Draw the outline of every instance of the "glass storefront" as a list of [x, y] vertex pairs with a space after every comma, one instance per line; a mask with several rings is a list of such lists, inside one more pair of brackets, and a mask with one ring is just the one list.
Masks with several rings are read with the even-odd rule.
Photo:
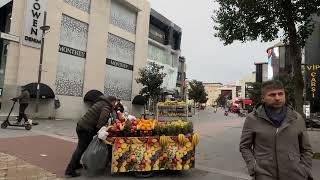
[[[10, 31], [11, 18], [12, 8], [12, 1], [10, 1], [8, 0], [1, 3], [0, 4], [0, 32], [7, 33], [11, 32]], [[10, 42], [6, 40], [0, 38], [0, 96], [2, 96], [4, 87], [4, 82], [6, 66], [7, 54], [8, 46]]]

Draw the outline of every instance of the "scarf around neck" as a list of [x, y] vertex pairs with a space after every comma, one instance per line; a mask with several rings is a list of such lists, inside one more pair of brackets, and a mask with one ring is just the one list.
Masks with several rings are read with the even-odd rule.
[[283, 122], [285, 119], [287, 115], [287, 107], [285, 106], [282, 108], [281, 112], [277, 112], [274, 110], [265, 106], [264, 107], [266, 114], [271, 121], [278, 127], [280, 127]]

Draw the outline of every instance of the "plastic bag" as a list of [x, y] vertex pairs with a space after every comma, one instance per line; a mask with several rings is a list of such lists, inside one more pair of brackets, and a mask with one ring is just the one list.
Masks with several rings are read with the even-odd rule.
[[98, 138], [102, 140], [106, 140], [106, 139], [109, 134], [107, 131], [109, 129], [105, 126], [103, 126], [98, 132]]
[[98, 175], [104, 172], [106, 169], [108, 161], [108, 149], [107, 145], [103, 142], [96, 136], [95, 136], [86, 150], [83, 155], [82, 160], [83, 165], [90, 175]]

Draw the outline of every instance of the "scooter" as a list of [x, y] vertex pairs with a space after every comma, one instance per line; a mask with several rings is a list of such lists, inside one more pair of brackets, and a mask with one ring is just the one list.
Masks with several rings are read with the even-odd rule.
[[1, 128], [4, 129], [5, 129], [9, 126], [22, 127], [23, 127], [27, 130], [31, 130], [32, 128], [32, 122], [27, 123], [23, 124], [14, 124], [10, 123], [9, 119], [12, 112], [16, 103], [16, 102], [15, 100], [8, 115], [5, 121], [1, 124]]

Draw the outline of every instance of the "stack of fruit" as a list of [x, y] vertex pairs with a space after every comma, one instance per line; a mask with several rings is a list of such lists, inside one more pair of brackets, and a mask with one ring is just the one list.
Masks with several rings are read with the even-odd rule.
[[167, 135], [172, 136], [176, 136], [179, 134], [186, 134], [184, 135], [192, 134], [193, 132], [193, 126], [192, 122], [183, 121], [181, 120], [177, 120], [179, 121], [164, 122], [160, 122], [155, 126], [154, 133], [152, 133], [156, 136]]
[[[127, 171], [125, 165], [126, 167], [126, 161], [125, 161], [130, 153], [130, 148], [129, 144], [131, 144], [132, 143], [128, 140], [126, 141], [123, 139], [116, 139], [114, 142], [114, 144], [116, 151], [114, 151], [113, 156], [113, 164], [114, 168], [113, 171], [116, 172], [125, 172]], [[120, 164], [117, 162], [125, 162], [121, 164]]]
[[[135, 137], [120, 138], [116, 138], [114, 142], [113, 156], [112, 163], [113, 167], [112, 169], [114, 173], [120, 172], [141, 171], [153, 171], [169, 169], [172, 170], [188, 170], [194, 166], [195, 160], [195, 145], [197, 145], [192, 142], [195, 137], [186, 137], [180, 136], [183, 138], [184, 144], [181, 144], [178, 140], [179, 138], [166, 136], [166, 138], [159, 139], [162, 137], [143, 137], [139, 138]], [[167, 141], [163, 147], [163, 139]]]
[[121, 122], [120, 120], [115, 120], [113, 125], [110, 126], [107, 131], [108, 131], [109, 135], [109, 137], [115, 137], [120, 135], [121, 137], [121, 132], [123, 131], [125, 126], [125, 122]]
[[187, 106], [188, 104], [187, 103], [182, 101], [183, 102], [173, 101], [167, 101], [163, 102], [159, 102], [158, 105], [161, 106]]
[[155, 127], [158, 121], [156, 120], [148, 120], [140, 119], [142, 120], [138, 120], [137, 129], [143, 131], [152, 131]]

